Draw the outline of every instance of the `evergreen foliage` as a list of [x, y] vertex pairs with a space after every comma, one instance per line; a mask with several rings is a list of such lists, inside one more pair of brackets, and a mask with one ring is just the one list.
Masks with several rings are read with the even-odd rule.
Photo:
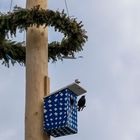
[[74, 56], [75, 53], [80, 51], [83, 50], [84, 43], [87, 41], [87, 37], [86, 32], [83, 28], [82, 30], [83, 25], [82, 22], [77, 23], [76, 18], [71, 18], [67, 16], [64, 12], [64, 11], [60, 12], [58, 11], [46, 10], [42, 9], [38, 6], [36, 6], [31, 9], [24, 9], [19, 7], [15, 7], [13, 12], [9, 12], [6, 14], [0, 13], [0, 60], [3, 60], [3, 62], [6, 66], [10, 66], [9, 65], [10, 60], [12, 64], [18, 63], [21, 64], [25, 64], [25, 59], [26, 51], [25, 53], [26, 46], [24, 46], [22, 42], [17, 42], [10, 40], [9, 39], [9, 32], [11, 36], [11, 37], [16, 36], [16, 32], [18, 28], [21, 32], [25, 30], [29, 27], [35, 26], [39, 27], [40, 26], [44, 26], [44, 28], [48, 26], [52, 26], [55, 30], [64, 34], [64, 38], [60, 41], [62, 42], [54, 41], [48, 44], [48, 55], [49, 60], [56, 61], [59, 59], [63, 60], [63, 56], [67, 56], [70, 55]]

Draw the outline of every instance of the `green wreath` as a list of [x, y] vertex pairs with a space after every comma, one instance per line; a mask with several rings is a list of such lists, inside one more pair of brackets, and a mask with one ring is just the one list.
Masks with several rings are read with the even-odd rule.
[[23, 30], [27, 30], [27, 28], [32, 26], [35, 25], [38, 27], [41, 25], [49, 26], [53, 26], [55, 30], [60, 32], [64, 34], [64, 36], [61, 42], [55, 41], [49, 44], [48, 45], [48, 56], [49, 60], [56, 61], [59, 59], [63, 60], [63, 56], [67, 56], [70, 55], [74, 56], [75, 52], [79, 52], [79, 51], [83, 50], [83, 46], [87, 39], [86, 31], [81, 27], [83, 27], [82, 22], [77, 23], [76, 19], [68, 17], [63, 10], [61, 13], [58, 11], [55, 12], [51, 10], [45, 10], [38, 7], [40, 6], [36, 6], [31, 9], [24, 9], [19, 7], [15, 7], [13, 12], [8, 12], [10, 13], [4, 14], [0, 13], [0, 60], [2, 60], [5, 65], [9, 66], [9, 64], [10, 60], [12, 64], [15, 64], [16, 62], [20, 64], [25, 64], [25, 49], [26, 47], [21, 43], [9, 40], [8, 36], [10, 32], [11, 37], [16, 36], [16, 32], [18, 28], [22, 33]]

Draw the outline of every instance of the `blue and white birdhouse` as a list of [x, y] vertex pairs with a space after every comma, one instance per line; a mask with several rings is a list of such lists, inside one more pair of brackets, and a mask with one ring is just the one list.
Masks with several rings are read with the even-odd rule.
[[85, 90], [77, 84], [76, 83], [72, 83], [72, 84], [55, 92], [49, 96], [45, 97], [44, 100], [44, 131], [45, 131], [52, 136], [56, 137], [63, 136], [71, 134], [75, 134], [78, 132], [77, 123], [77, 96], [82, 94], [86, 92], [86, 90]]

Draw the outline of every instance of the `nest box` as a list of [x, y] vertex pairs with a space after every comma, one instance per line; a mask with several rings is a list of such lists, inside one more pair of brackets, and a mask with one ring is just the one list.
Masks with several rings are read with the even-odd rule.
[[63, 136], [71, 134], [76, 134], [78, 130], [77, 127], [77, 96], [78, 96], [85, 93], [87, 91], [81, 87], [77, 84], [76, 83], [72, 83], [66, 87], [59, 90], [44, 98], [44, 131], [45, 131], [52, 136], [55, 137]]

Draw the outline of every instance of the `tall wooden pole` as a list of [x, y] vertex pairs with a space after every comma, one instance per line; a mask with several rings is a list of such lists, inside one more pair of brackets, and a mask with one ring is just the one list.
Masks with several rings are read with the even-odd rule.
[[[47, 30], [42, 27], [36, 28], [35, 26], [30, 28], [27, 30], [27, 34], [26, 43], [27, 41], [26, 47], [27, 45], [26, 52], [26, 96], [25, 115], [25, 140], [50, 140], [50, 137], [44, 134], [43, 129], [43, 100], [44, 94], [48, 93], [48, 86], [44, 84], [44, 78], [48, 80], [48, 39]], [[33, 6], [40, 5], [40, 7], [46, 9], [47, 7], [47, 0], [27, 0], [27, 8], [32, 8]], [[45, 82], [45, 83], [49, 83], [47, 82]]]

